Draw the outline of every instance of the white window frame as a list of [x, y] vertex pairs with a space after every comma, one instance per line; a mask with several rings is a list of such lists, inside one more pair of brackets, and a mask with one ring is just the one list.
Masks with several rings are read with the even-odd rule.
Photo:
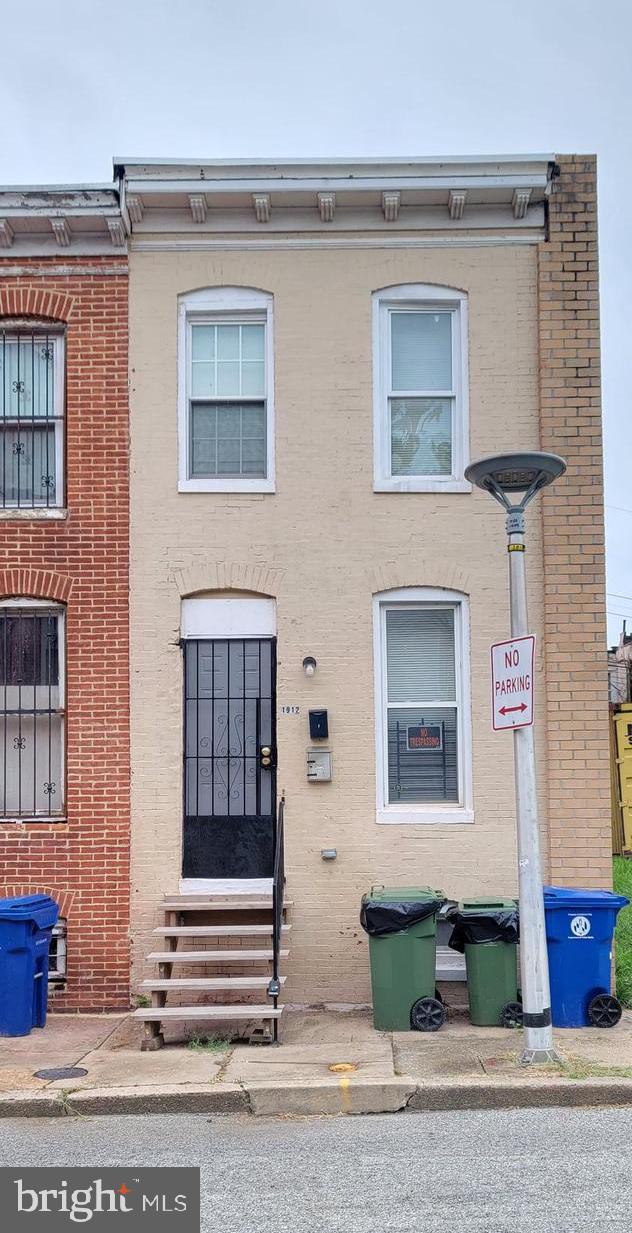
[[[41, 823], [66, 821], [67, 816], [65, 795], [66, 789], [66, 608], [52, 600], [16, 597], [0, 601], [0, 610], [15, 608], [28, 608], [39, 609], [55, 614], [58, 621], [58, 644], [59, 702], [61, 755], [60, 760], [60, 810], [46, 814], [40, 813], [0, 816], [0, 823], [27, 823], [32, 822]], [[0, 685], [0, 696], [3, 689]], [[0, 710], [0, 716], [5, 713]]]
[[[376, 819], [378, 823], [419, 824], [472, 823], [474, 819], [472, 787], [472, 749], [469, 648], [469, 601], [465, 594], [450, 590], [425, 587], [417, 588], [411, 587], [381, 593], [374, 597], [374, 647], [376, 754]], [[459, 803], [401, 804], [388, 802], [388, 745], [387, 726], [388, 718], [386, 669], [387, 659], [386, 636], [386, 612], [404, 607], [416, 609], [428, 607], [453, 609], [455, 616], [455, 665], [457, 708], [457, 744]]]
[[[468, 301], [466, 293], [451, 288], [425, 284], [402, 284], [373, 292], [373, 394], [374, 416], [374, 492], [471, 492], [471, 485], [463, 476], [469, 457]], [[392, 476], [391, 471], [390, 415], [389, 410], [391, 359], [391, 316], [393, 311], [451, 311], [453, 316], [452, 329], [452, 360], [454, 411], [452, 419], [452, 474], [444, 476]], [[437, 390], [429, 396], [442, 397]]]
[[[53, 501], [30, 505], [8, 502], [0, 507], [0, 512], [38, 517], [49, 511], [65, 508], [65, 484], [64, 451], [66, 414], [65, 399], [65, 334], [59, 327], [51, 326], [41, 319], [31, 320], [0, 319], [0, 326], [8, 336], [17, 335], [44, 337], [53, 349], [54, 355], [53, 384], [52, 396], [53, 400], [52, 416], [58, 416], [53, 421], [55, 448], [55, 495]], [[1, 421], [2, 428], [17, 425], [18, 420], [7, 417]], [[35, 417], [35, 427], [42, 428], [46, 423], [46, 417]], [[24, 429], [33, 428], [32, 418], [24, 416]], [[0, 455], [2, 450], [0, 437]]]
[[[178, 491], [183, 492], [215, 492], [219, 493], [242, 492], [269, 493], [275, 491], [274, 426], [274, 357], [273, 334], [273, 295], [247, 287], [219, 287], [199, 290], [180, 296], [178, 310], [178, 443], [179, 465]], [[259, 322], [265, 324], [266, 473], [265, 477], [190, 477], [190, 437], [189, 386], [191, 331], [192, 324], [241, 324]]]

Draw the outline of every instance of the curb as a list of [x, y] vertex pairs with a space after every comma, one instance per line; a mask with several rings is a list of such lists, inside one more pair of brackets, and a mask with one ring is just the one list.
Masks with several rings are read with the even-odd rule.
[[246, 1113], [257, 1116], [314, 1116], [357, 1115], [374, 1113], [455, 1111], [462, 1110], [498, 1110], [551, 1107], [619, 1106], [632, 1104], [632, 1083], [625, 1079], [527, 1083], [517, 1082], [419, 1085], [404, 1076], [391, 1081], [358, 1082], [351, 1080], [343, 1084], [297, 1082], [275, 1087], [265, 1084], [206, 1086], [184, 1085], [82, 1089], [60, 1092], [0, 1092], [0, 1118], [63, 1117], [157, 1114], [223, 1114]]

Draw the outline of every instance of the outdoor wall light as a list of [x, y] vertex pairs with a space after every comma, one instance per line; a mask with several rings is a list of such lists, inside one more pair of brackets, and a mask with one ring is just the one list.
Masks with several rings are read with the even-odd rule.
[[[521, 1063], [558, 1061], [559, 1057], [554, 1046], [551, 1022], [551, 1005], [540, 853], [536, 773], [533, 726], [526, 723], [513, 728], [520, 914], [520, 952], [524, 1041]], [[473, 463], [464, 470], [466, 478], [491, 495], [506, 510], [506, 530], [508, 539], [511, 633], [512, 641], [504, 644], [511, 655], [519, 640], [529, 637], [525, 556], [525, 508], [538, 492], [566, 472], [566, 462], [555, 454], [534, 452], [492, 456]]]
[[316, 659], [312, 656], [306, 656], [303, 660], [303, 668], [306, 676], [311, 678], [314, 674], [316, 669], [317, 663]]

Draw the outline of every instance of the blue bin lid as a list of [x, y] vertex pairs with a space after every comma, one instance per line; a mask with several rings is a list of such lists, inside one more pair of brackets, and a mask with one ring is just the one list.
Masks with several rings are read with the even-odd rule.
[[59, 913], [59, 906], [48, 894], [40, 893], [38, 894], [9, 898], [0, 898], [0, 920], [16, 921], [21, 920], [32, 920], [39, 924], [55, 923]]
[[567, 908], [574, 911], [593, 908], [607, 908], [619, 910], [628, 905], [630, 900], [624, 896], [605, 890], [561, 887], [544, 885], [543, 889], [545, 908]]

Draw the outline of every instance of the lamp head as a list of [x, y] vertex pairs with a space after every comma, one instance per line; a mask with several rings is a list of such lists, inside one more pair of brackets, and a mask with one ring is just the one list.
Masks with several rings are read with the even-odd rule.
[[[567, 463], [558, 455], [542, 452], [526, 452], [487, 457], [470, 464], [464, 472], [468, 480], [489, 493], [507, 509], [514, 508], [524, 509], [540, 489], [548, 485], [565, 472]], [[511, 499], [522, 493], [520, 502]]]

